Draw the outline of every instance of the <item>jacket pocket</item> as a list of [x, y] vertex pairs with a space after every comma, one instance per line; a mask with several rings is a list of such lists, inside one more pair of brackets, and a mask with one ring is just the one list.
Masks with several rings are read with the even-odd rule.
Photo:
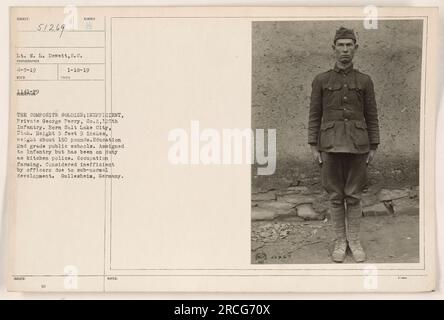
[[364, 90], [362, 85], [359, 83], [352, 83], [348, 86], [349, 92], [348, 90], [349, 95], [352, 94], [356, 96], [356, 99], [362, 103], [364, 94]]
[[327, 123], [322, 123], [320, 129], [320, 138], [319, 145], [320, 149], [327, 149], [333, 147], [334, 143], [335, 129], [334, 131], [335, 123], [336, 122], [325, 122]]
[[355, 145], [358, 149], [360, 148], [369, 146], [369, 139], [368, 135], [367, 126], [365, 122], [363, 121], [357, 121], [353, 124], [355, 125], [351, 127], [351, 134], [353, 141]]
[[342, 89], [342, 84], [337, 82], [338, 83], [328, 83], [324, 84], [323, 89], [324, 90], [328, 92], [330, 92], [337, 91]]
[[362, 93], [363, 91], [363, 85], [360, 83], [353, 83], [353, 82], [348, 85], [349, 90], [351, 90], [355, 91], [360, 92]]

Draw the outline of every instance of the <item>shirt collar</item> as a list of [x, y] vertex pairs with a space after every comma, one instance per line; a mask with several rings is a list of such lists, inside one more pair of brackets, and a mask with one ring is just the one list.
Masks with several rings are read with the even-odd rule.
[[346, 68], [344, 69], [339, 68], [337, 64], [336, 63], [333, 70], [337, 72], [341, 72], [348, 73], [352, 70], [353, 70], [353, 64], [352, 64]]

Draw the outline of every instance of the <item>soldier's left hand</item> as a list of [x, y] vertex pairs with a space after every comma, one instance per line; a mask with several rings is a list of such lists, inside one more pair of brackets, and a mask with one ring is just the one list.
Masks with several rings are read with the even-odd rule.
[[376, 153], [376, 150], [370, 150], [368, 154], [366, 162], [368, 166], [371, 163]]

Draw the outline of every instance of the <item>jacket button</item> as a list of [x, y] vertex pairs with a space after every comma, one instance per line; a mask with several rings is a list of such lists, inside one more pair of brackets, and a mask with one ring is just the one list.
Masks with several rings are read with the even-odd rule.
[[347, 100], [347, 96], [343, 96], [345, 97], [342, 99]]
[[348, 121], [347, 117], [346, 119], [345, 117], [344, 121]]
[[347, 86], [347, 84], [344, 84], [345, 89]]

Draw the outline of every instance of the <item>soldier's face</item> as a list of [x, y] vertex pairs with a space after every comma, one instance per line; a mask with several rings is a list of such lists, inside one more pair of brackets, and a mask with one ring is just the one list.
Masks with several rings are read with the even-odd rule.
[[348, 63], [352, 61], [355, 53], [358, 48], [358, 47], [357, 43], [356, 45], [353, 39], [338, 39], [332, 47], [335, 54], [336, 60], [342, 63]]

